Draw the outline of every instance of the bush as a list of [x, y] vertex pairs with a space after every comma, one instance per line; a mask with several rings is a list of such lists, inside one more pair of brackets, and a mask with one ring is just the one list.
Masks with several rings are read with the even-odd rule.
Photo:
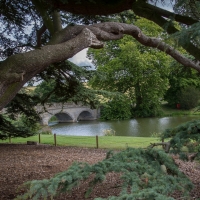
[[181, 92], [179, 94], [179, 102], [181, 106], [181, 108], [188, 110], [193, 108], [197, 106], [198, 104], [198, 103], [200, 96], [200, 91], [196, 88], [192, 86], [190, 86], [185, 89], [181, 90]]
[[115, 136], [115, 131], [112, 129], [105, 129], [103, 132], [104, 136]]
[[137, 117], [157, 117], [162, 115], [163, 113], [161, 109], [160, 104], [158, 104], [151, 102], [147, 102], [149, 103], [144, 103], [139, 106], [136, 106], [136, 107], [132, 109], [132, 116]]
[[103, 107], [101, 111], [101, 119], [106, 120], [117, 120], [130, 119], [131, 117], [131, 109], [130, 102], [125, 98], [118, 99], [116, 98], [112, 100], [103, 105]]

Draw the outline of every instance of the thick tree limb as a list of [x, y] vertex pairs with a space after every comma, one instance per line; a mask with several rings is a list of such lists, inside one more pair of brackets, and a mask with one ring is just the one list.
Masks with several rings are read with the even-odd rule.
[[78, 35], [81, 30], [86, 27], [92, 31], [99, 41], [100, 40], [106, 41], [109, 40], [115, 40], [120, 39], [122, 38], [124, 34], [130, 35], [133, 37], [143, 45], [159, 49], [172, 57], [180, 63], [184, 65], [185, 66], [193, 68], [200, 72], [200, 66], [182, 55], [172, 47], [161, 40], [157, 38], [155, 38], [149, 37], [143, 34], [141, 30], [137, 27], [133, 25], [121, 23], [111, 22], [107, 22], [105, 23], [101, 23], [90, 26], [78, 26], [68, 27], [62, 30], [59, 35], [58, 34], [55, 40], [54, 37], [50, 43], [50, 44], [59, 43], [60, 43], [67, 39], [70, 39]]
[[178, 22], [180, 22], [187, 25], [190, 25], [197, 22], [196, 20], [190, 17], [184, 16], [177, 14], [175, 14], [171, 12], [158, 7], [145, 2], [144, 0], [116, 0], [115, 2], [111, 1], [99, 0], [91, 1], [85, 0], [81, 0], [78, 4], [76, 0], [61, 1], [63, 0], [46, 0], [46, 6], [52, 7], [75, 14], [90, 15], [108, 15], [112, 14], [119, 13], [126, 10], [133, 9], [135, 13], [139, 7], [140, 8], [149, 9], [153, 12], [158, 14], [161, 16], [168, 18], [172, 18], [172, 17]]
[[166, 53], [185, 66], [193, 68], [200, 72], [200, 66], [196, 64], [187, 58], [183, 56], [177, 51], [170, 46], [159, 39], [149, 37], [143, 34], [141, 30], [137, 26], [121, 23], [108, 22], [104, 23], [101, 23], [89, 26], [70, 26], [57, 33], [52, 39], [49, 44], [38, 49], [24, 53], [11, 56], [6, 60], [0, 63], [0, 110], [13, 98], [18, 91], [24, 84], [38, 73], [42, 71], [51, 64], [65, 60], [71, 57], [83, 49], [88, 47], [97, 48], [103, 48], [103, 43], [99, 41], [115, 40], [120, 39], [126, 34], [130, 35], [142, 44], [151, 47], [156, 48]]
[[91, 15], [106, 15], [118, 13], [132, 8], [132, 3], [136, 1], [137, 0], [117, 0], [113, 1], [97, 0], [93, 1], [85, 0], [81, 0], [78, 4], [77, 2], [79, 1], [73, 0], [67, 0], [66, 2], [59, 0], [44, 0], [46, 1], [46, 5], [49, 5], [50, 7], [54, 6], [53, 7], [58, 9], [67, 11], [68, 12], [76, 14]]
[[10, 101], [24, 84], [38, 73], [40, 72], [53, 63], [68, 59], [83, 49], [89, 47], [98, 48], [102, 48], [103, 44], [97, 40], [95, 36], [89, 29], [85, 28], [78, 36], [68, 41], [64, 42], [60, 44], [50, 45], [45, 46], [40, 49], [35, 50], [25, 53], [11, 56], [6, 60], [0, 63], [0, 110]]

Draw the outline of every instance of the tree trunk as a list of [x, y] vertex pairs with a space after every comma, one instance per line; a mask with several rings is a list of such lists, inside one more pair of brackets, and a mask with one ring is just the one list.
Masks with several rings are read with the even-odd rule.
[[141, 104], [142, 104], [142, 99], [140, 87], [139, 81], [137, 81], [137, 83], [135, 85], [135, 89], [136, 103], [136, 109], [139, 109]]

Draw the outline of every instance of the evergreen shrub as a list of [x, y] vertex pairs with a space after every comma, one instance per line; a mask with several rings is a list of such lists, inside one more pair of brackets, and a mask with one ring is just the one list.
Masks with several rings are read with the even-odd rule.
[[[121, 190], [120, 194], [117, 196], [114, 194], [105, 199], [112, 200], [144, 199], [153, 200], [174, 200], [171, 196], [174, 191], [181, 191], [183, 197], [188, 198], [189, 191], [192, 189], [192, 185], [190, 181], [178, 168], [171, 157], [163, 151], [149, 148], [150, 149], [135, 149], [129, 148], [125, 150], [114, 154], [112, 151], [108, 152], [106, 159], [93, 165], [90, 165], [86, 163], [75, 163], [67, 170], [56, 175], [52, 179], [38, 180], [34, 180], [26, 183], [25, 186], [28, 187], [28, 191], [23, 195], [18, 197], [17, 199], [31, 199], [35, 200], [40, 198], [49, 199], [63, 192], [70, 192], [73, 188], [78, 186], [83, 181], [88, 179], [88, 177], [93, 178], [90, 181], [88, 191], [85, 193], [87, 198], [96, 184], [101, 183], [106, 179], [106, 173], [113, 172], [119, 174], [120, 182], [120, 188], [119, 186], [119, 182], [116, 183]], [[95, 200], [101, 200], [104, 199], [100, 197]]]
[[[193, 120], [185, 123], [183, 123], [176, 127], [171, 129], [167, 129], [161, 134], [161, 138], [162, 140], [167, 139], [171, 139], [169, 140], [170, 144], [171, 149], [172, 147], [171, 153], [179, 153], [183, 158], [187, 158], [186, 154], [187, 155], [189, 153], [198, 153], [197, 156], [198, 158], [200, 155], [200, 120]], [[185, 147], [186, 149], [183, 148]]]

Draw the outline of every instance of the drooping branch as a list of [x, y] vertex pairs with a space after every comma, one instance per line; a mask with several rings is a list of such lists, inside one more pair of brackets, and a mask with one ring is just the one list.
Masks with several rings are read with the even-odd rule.
[[193, 68], [200, 72], [200, 66], [192, 61], [185, 57], [180, 53], [172, 47], [161, 40], [161, 39], [149, 37], [142, 33], [142, 31], [136, 26], [129, 24], [120, 23], [112, 22], [104, 22], [106, 23], [101, 23], [89, 26], [75, 26], [63, 29], [57, 37], [50, 42], [50, 44], [59, 43], [63, 42], [64, 40], [72, 38], [76, 36], [82, 29], [86, 27], [91, 30], [94, 35], [96, 35], [97, 39], [105, 41], [110, 40], [117, 40], [122, 38], [124, 34], [130, 35], [142, 44], [151, 47], [156, 48], [164, 52], [172, 57], [184, 66]]
[[189, 59], [185, 57], [180, 53], [172, 47], [161, 40], [157, 38], [147, 37], [149, 36], [144, 35], [138, 27], [134, 27], [133, 25], [123, 24], [125, 25], [122, 25], [125, 29], [124, 33], [132, 36], [143, 45], [151, 47], [156, 48], [164, 52], [169, 55], [184, 66], [192, 68], [200, 72], [200, 66]]
[[35, 50], [24, 53], [11, 56], [5, 61], [1, 62], [0, 71], [0, 109], [2, 109], [15, 95], [18, 91], [24, 84], [38, 73], [42, 71], [51, 64], [65, 60], [71, 57], [83, 49], [88, 47], [97, 48], [103, 48], [103, 43], [99, 41], [116, 40], [121, 39], [125, 34], [130, 35], [142, 44], [151, 47], [156, 48], [166, 53], [185, 66], [193, 68], [200, 72], [200, 66], [187, 58], [183, 56], [177, 51], [170, 46], [159, 39], [146, 36], [142, 32], [139, 28], [133, 25], [121, 23], [111, 22], [107, 22], [105, 23], [101, 23], [89, 26], [70, 26], [57, 33], [47, 45]]

